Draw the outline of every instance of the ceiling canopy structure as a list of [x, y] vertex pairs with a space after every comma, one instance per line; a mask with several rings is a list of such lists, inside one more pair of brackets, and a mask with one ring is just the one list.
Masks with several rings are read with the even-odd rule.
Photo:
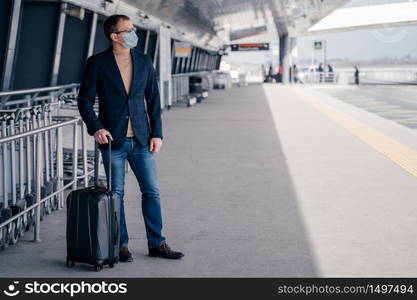
[[162, 22], [170, 25], [176, 30], [180, 30], [186, 39], [205, 43], [209, 48], [219, 48], [243, 38], [253, 37], [253, 41], [266, 42], [277, 39], [279, 35], [297, 36], [304, 33], [312, 26], [336, 9], [346, 4], [350, 0], [122, 0], [128, 4], [138, 8], [146, 14], [154, 16]]
[[405, 26], [417, 24], [417, 2], [404, 2], [400, 3], [386, 3], [375, 5], [353, 7], [338, 9], [313, 26], [308, 31], [309, 33], [332, 32], [358, 29], [375, 28], [382, 28], [390, 26]]

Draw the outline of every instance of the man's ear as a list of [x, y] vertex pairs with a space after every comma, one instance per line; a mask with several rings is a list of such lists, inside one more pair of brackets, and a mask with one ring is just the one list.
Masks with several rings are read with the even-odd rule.
[[110, 36], [111, 40], [116, 42], [117, 40], [117, 35], [115, 33], [111, 33]]

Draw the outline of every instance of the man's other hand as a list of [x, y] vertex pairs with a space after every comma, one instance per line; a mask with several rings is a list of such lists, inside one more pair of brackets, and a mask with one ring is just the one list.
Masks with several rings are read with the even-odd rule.
[[105, 129], [99, 129], [101, 130], [97, 130], [94, 135], [95, 141], [96, 141], [100, 144], [107, 144], [109, 142], [107, 136], [110, 137], [111, 141], [113, 141], [113, 139], [110, 133], [110, 132]]
[[162, 139], [160, 138], [151, 138], [150, 143], [150, 152], [154, 152], [157, 153], [159, 152], [162, 145]]

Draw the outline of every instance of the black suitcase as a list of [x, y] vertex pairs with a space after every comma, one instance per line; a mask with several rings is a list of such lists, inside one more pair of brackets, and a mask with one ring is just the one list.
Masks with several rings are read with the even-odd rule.
[[98, 149], [97, 142], [95, 142], [94, 186], [72, 191], [67, 197], [67, 227], [66, 231], [67, 249], [67, 259], [66, 263], [67, 267], [73, 267], [77, 261], [94, 265], [94, 270], [99, 271], [107, 264], [112, 268], [118, 261], [120, 235], [119, 230], [120, 202], [120, 197], [115, 193], [111, 191], [111, 143], [109, 140], [109, 162], [107, 182], [107, 189], [103, 186], [98, 186]]

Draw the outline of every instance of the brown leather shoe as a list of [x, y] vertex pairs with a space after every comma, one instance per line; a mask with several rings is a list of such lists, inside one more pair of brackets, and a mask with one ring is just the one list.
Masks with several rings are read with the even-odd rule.
[[119, 261], [122, 262], [131, 262], [133, 261], [133, 257], [129, 250], [127, 246], [124, 246], [119, 249]]
[[149, 248], [149, 256], [155, 257], [159, 256], [160, 257], [172, 259], [178, 259], [184, 256], [184, 254], [180, 252], [171, 250], [171, 248], [164, 242], [158, 246], [153, 248]]

